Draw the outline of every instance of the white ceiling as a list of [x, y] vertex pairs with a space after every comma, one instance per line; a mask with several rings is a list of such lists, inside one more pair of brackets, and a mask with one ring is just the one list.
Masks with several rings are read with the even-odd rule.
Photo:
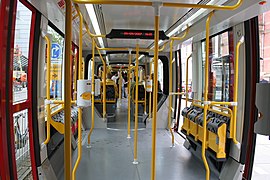
[[[121, 29], [154, 30], [154, 7], [132, 6], [128, 6], [102, 5], [102, 11], [104, 19], [106, 34], [107, 34], [113, 29]], [[166, 7], [161, 7], [160, 24], [160, 30], [167, 30], [175, 23], [185, 14], [187, 13], [189, 9], [170, 8]], [[135, 47], [137, 42], [136, 40], [115, 40], [107, 39], [108, 45], [110, 47]], [[151, 40], [139, 40], [139, 46], [142, 48], [146, 48], [154, 42]], [[198, 3], [200, 0], [182, 0], [181, 3]], [[169, 2], [179, 2], [179, 0], [174, 0]]]

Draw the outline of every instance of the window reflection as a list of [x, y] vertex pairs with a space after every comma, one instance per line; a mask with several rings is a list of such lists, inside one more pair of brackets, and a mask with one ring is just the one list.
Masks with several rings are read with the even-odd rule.
[[51, 70], [50, 75], [51, 73], [50, 80], [51, 78], [50, 87], [50, 95], [52, 99], [62, 100], [62, 70], [63, 54], [64, 38], [52, 28], [49, 25], [48, 27], [48, 33], [52, 35], [52, 40], [51, 38], [52, 43], [51, 52]]
[[[209, 83], [208, 96], [209, 100], [218, 101], [232, 101], [233, 95], [233, 86], [234, 72], [233, 39], [233, 35], [231, 30], [223, 33], [210, 38], [209, 49]], [[202, 71], [203, 73], [202, 77], [203, 87], [203, 93], [204, 91], [204, 74], [206, 50], [206, 44], [204, 40], [202, 43], [202, 56], [203, 64], [202, 62], [203, 67]]]
[[14, 48], [13, 61], [13, 103], [23, 102], [27, 100], [27, 96], [28, 90], [27, 86], [28, 82], [27, 76], [28, 72], [29, 46], [30, 40], [30, 30], [31, 26], [32, 12], [23, 5], [22, 3], [18, 2], [17, 7], [16, 17], [15, 32]]

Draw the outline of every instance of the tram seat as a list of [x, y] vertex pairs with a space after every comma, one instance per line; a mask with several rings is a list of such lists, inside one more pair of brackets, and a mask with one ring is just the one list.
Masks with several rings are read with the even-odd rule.
[[106, 82], [106, 103], [116, 103], [116, 99], [118, 98], [118, 90], [117, 86], [114, 81], [107, 79]]
[[[228, 125], [229, 127], [230, 120], [230, 116], [225, 116], [217, 112], [213, 112], [209, 110], [207, 113], [207, 135], [206, 133], [207, 148], [209, 148], [215, 152], [216, 154], [216, 158], [219, 159], [225, 159], [226, 157], [225, 149], [226, 145], [227, 136], [226, 135], [229, 130]], [[184, 115], [184, 122], [182, 127], [182, 131], [186, 133], [187, 137], [188, 136], [195, 140], [193, 141], [203, 142], [203, 109], [198, 107], [191, 107], [193, 106], [185, 108], [182, 112], [183, 117]]]
[[188, 113], [187, 118], [192, 121], [195, 122], [196, 117], [203, 112], [203, 109], [196, 107], [194, 109], [189, 112], [191, 113]]
[[[138, 86], [138, 103], [144, 103], [145, 97], [145, 89], [143, 84], [141, 82]], [[136, 86], [134, 86], [132, 90], [132, 94], [133, 100], [135, 103], [135, 98]]]
[[182, 110], [182, 116], [187, 118], [188, 113], [195, 107], [193, 106], [189, 106], [191, 107], [187, 107]]
[[[61, 110], [61, 111], [51, 117], [52, 121], [51, 120], [51, 124], [60, 134], [64, 134], [64, 110]], [[71, 121], [73, 134], [75, 131], [77, 126], [76, 123], [77, 125], [78, 115], [78, 108], [74, 106], [72, 106], [71, 109]]]

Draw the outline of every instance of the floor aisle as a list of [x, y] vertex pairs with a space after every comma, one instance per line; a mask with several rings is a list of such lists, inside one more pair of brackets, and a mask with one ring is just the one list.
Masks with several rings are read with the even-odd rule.
[[[80, 180], [86, 179], [97, 180], [149, 180], [151, 173], [151, 130], [138, 131], [138, 157], [139, 165], [133, 165], [133, 139], [126, 139], [127, 135], [125, 131], [113, 131], [105, 129], [97, 129], [93, 132], [92, 139], [92, 149], [86, 149], [86, 139], [84, 139], [81, 163], [80, 164], [77, 171], [77, 179]], [[158, 130], [157, 133], [156, 167], [156, 180], [192, 180], [205, 179], [205, 170], [202, 162], [200, 161], [187, 150], [183, 146], [183, 139], [176, 134], [177, 138], [177, 142], [175, 147], [171, 149], [170, 144], [171, 140], [170, 135], [166, 130]], [[218, 179], [212, 173], [211, 179]], [[73, 163], [78, 155], [75, 152]]]
[[[145, 129], [144, 123], [139, 123], [138, 140], [138, 165], [133, 165], [134, 151], [134, 133], [132, 130], [131, 139], [127, 139], [127, 99], [123, 99], [120, 108], [117, 109], [116, 114], [116, 121], [108, 124], [109, 129], [94, 129], [91, 139], [92, 141], [92, 148], [90, 149], [86, 148], [87, 138], [83, 140], [82, 158], [77, 171], [77, 180], [145, 180], [149, 180], [151, 175], [152, 129]], [[203, 163], [190, 153], [183, 145], [184, 139], [177, 134], [175, 134], [176, 140], [176, 146], [171, 148], [171, 136], [168, 131], [159, 129], [157, 133], [156, 160], [156, 180], [192, 180], [205, 179], [205, 171]], [[73, 162], [75, 162], [77, 155], [77, 150], [73, 155]], [[210, 179], [219, 179], [212, 174]], [[131, 124], [131, 128], [134, 128], [134, 123], [132, 120]], [[86, 136], [87, 132], [84, 133]]]

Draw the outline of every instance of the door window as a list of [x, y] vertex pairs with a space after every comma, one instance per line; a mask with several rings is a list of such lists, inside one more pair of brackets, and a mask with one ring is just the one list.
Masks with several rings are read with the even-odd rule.
[[14, 49], [13, 70], [13, 103], [17, 103], [26, 101], [28, 98], [28, 65], [29, 57], [30, 35], [31, 23], [32, 15], [32, 11], [30, 10], [26, 7], [20, 2], [18, 2], [17, 7], [16, 19], [15, 30]]
[[58, 100], [62, 100], [62, 73], [63, 59], [63, 55], [64, 39], [59, 33], [49, 26], [48, 27], [48, 33], [51, 34], [52, 37], [51, 42], [52, 40], [51, 53], [51, 63], [50, 82], [50, 95], [52, 99]]
[[32, 46], [31, 40], [33, 37], [33, 28], [34, 16], [33, 11], [28, 8], [23, 2], [17, 1], [16, 17], [15, 22], [14, 41], [13, 64], [12, 82], [13, 98], [13, 104], [12, 108], [13, 116], [13, 125], [11, 128], [14, 134], [14, 139], [15, 153], [17, 176], [18, 179], [32, 179], [32, 167], [34, 167], [34, 159], [31, 159], [30, 143], [31, 143], [30, 139], [32, 131], [29, 127], [29, 125], [32, 121], [31, 106], [31, 93], [32, 61]]

